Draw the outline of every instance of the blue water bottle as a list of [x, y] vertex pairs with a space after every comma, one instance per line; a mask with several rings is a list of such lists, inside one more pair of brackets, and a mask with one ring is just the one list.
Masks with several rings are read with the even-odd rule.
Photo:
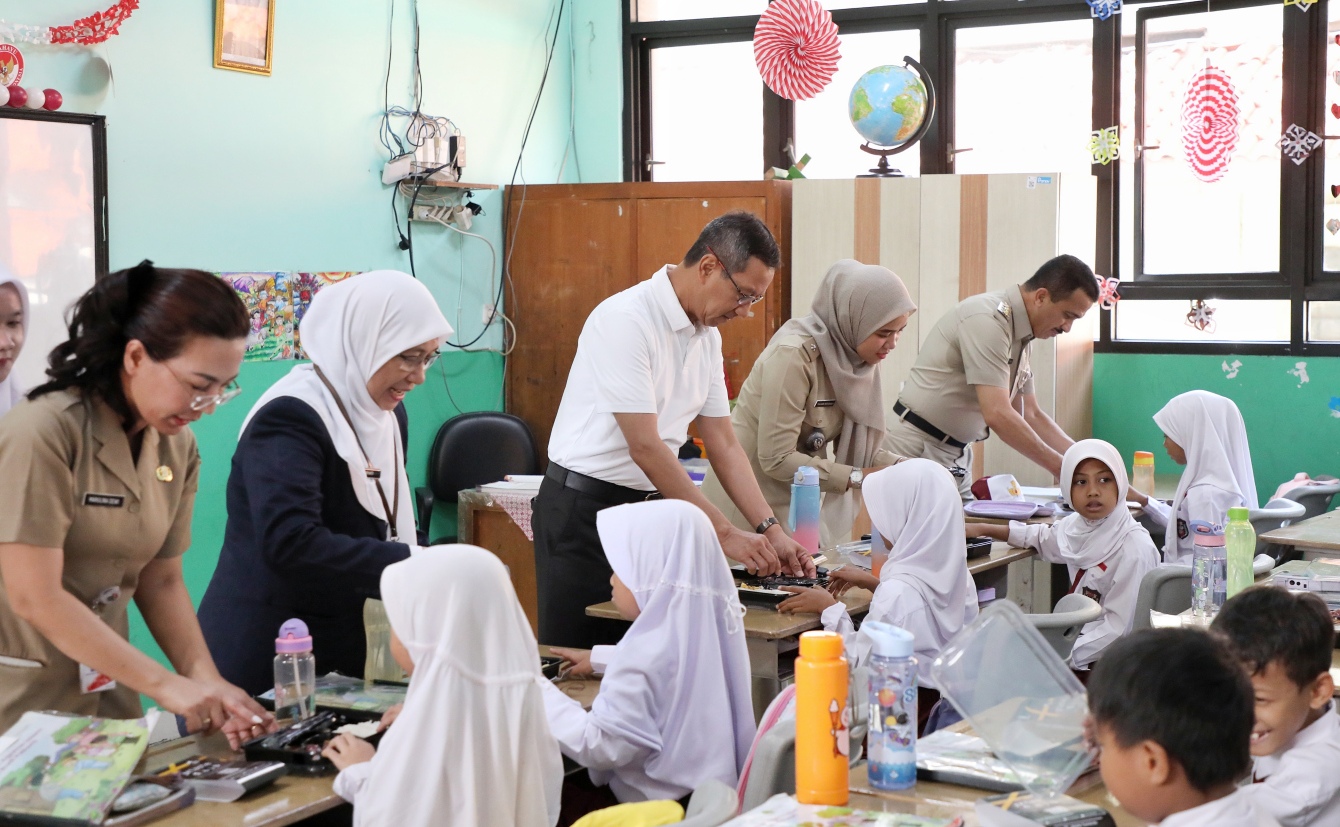
[[791, 488], [792, 497], [790, 506], [789, 519], [793, 539], [807, 550], [811, 556], [818, 554], [820, 539], [820, 518], [821, 498], [818, 469], [807, 466], [803, 466], [796, 470]]
[[901, 790], [914, 786], [916, 779], [916, 737], [918, 721], [917, 659], [913, 656], [914, 638], [910, 632], [891, 624], [875, 621], [865, 621], [859, 631], [871, 641], [868, 740], [867, 744], [868, 776], [871, 786], [881, 790]]

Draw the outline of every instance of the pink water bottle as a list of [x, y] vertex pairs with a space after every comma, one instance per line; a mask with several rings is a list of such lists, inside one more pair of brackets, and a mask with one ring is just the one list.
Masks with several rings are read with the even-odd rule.
[[791, 488], [792, 494], [789, 517], [793, 538], [813, 556], [818, 553], [820, 538], [820, 518], [821, 498], [818, 469], [803, 465], [796, 471]]

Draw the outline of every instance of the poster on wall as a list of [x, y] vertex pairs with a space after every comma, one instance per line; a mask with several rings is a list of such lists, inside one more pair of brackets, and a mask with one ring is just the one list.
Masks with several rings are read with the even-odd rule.
[[258, 272], [223, 272], [217, 274], [237, 291], [247, 308], [250, 327], [245, 361], [265, 361], [308, 358], [301, 347], [298, 327], [315, 294], [325, 287], [356, 275], [357, 271], [301, 272], [262, 271]]

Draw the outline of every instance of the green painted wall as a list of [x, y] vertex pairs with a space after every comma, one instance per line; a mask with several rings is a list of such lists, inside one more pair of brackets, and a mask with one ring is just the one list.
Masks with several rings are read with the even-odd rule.
[[[1340, 371], [1340, 358], [1301, 359], [1271, 356], [1198, 356], [1129, 354], [1095, 354], [1093, 387], [1094, 435], [1113, 443], [1129, 461], [1135, 450], [1153, 450], [1159, 474], [1179, 471], [1162, 448], [1163, 436], [1151, 418], [1171, 397], [1188, 390], [1205, 389], [1233, 399], [1240, 409], [1247, 427], [1259, 497], [1264, 502], [1280, 484], [1300, 471], [1340, 476]], [[1293, 373], [1303, 361], [1308, 380], [1305, 384]], [[1242, 362], [1232, 379], [1223, 365]]]

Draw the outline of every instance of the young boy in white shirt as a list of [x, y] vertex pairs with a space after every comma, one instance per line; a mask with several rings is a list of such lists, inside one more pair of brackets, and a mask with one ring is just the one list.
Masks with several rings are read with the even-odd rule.
[[1251, 587], [1227, 602], [1215, 620], [1212, 630], [1221, 636], [1250, 676], [1255, 696], [1255, 724], [1252, 734], [1253, 780], [1248, 792], [1285, 827], [1312, 825], [1340, 825], [1340, 720], [1333, 708], [1334, 683], [1329, 671], [1336, 638], [1328, 606], [1317, 596], [1306, 592], [1293, 593], [1276, 586]]
[[1252, 686], [1221, 640], [1196, 629], [1161, 629], [1141, 631], [1112, 643], [1094, 669], [1087, 687], [1092, 734], [1101, 752], [1100, 771], [1110, 793], [1136, 818], [1164, 827], [1277, 827], [1278, 823], [1238, 783], [1250, 766], [1249, 742], [1253, 726]]

